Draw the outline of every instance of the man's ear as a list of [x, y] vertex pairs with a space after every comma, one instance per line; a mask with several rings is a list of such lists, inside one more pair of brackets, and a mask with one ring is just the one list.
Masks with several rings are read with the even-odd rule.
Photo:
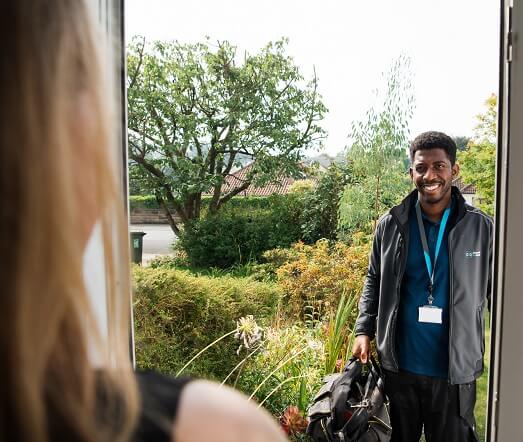
[[413, 179], [413, 171], [412, 167], [409, 167], [409, 174], [412, 181]]
[[456, 178], [459, 174], [459, 172], [460, 168], [458, 163], [455, 163], [452, 167], [452, 174], [453, 178]]

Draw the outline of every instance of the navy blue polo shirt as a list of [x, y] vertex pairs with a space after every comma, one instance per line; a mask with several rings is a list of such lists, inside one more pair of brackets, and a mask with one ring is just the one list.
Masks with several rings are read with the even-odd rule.
[[[449, 227], [447, 223], [436, 264], [433, 289], [433, 305], [442, 308], [442, 324], [422, 323], [418, 321], [418, 307], [428, 304], [430, 278], [426, 267], [421, 239], [414, 205], [409, 215], [409, 242], [407, 262], [401, 286], [396, 337], [396, 345], [398, 357], [399, 368], [412, 373], [439, 378], [448, 378], [449, 303], [449, 276], [448, 233]], [[440, 224], [431, 222], [422, 212], [422, 216], [432, 263], [433, 263]]]

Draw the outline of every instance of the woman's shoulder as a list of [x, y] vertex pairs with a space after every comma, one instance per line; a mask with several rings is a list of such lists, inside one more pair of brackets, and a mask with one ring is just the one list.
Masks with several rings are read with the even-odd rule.
[[135, 440], [140, 441], [146, 441], [150, 440], [159, 441], [171, 441], [173, 425], [176, 418], [177, 413], [183, 388], [192, 379], [187, 377], [176, 378], [163, 375], [153, 371], [140, 371], [135, 373], [140, 395], [140, 416], [135, 435]]

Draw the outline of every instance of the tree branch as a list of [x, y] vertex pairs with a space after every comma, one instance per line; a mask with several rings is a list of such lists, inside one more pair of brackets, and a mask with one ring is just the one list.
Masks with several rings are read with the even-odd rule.
[[218, 209], [224, 204], [231, 199], [231, 198], [245, 190], [251, 185], [251, 180], [246, 180], [241, 186], [237, 187], [226, 194], [220, 199], [218, 203], [217, 208]]
[[135, 71], [133, 75], [130, 76], [130, 83], [128, 87], [128, 89], [132, 89], [134, 86], [138, 77], [138, 74], [140, 69], [143, 62], [143, 57], [145, 45], [145, 37], [143, 37], [141, 47], [138, 52], [139, 54], [139, 58], [137, 66]]
[[167, 219], [170, 226], [174, 233], [178, 236], [180, 235], [180, 230], [176, 224], [176, 223], [165, 202], [158, 192], [155, 193], [155, 198], [157, 202], [162, 209]]
[[164, 145], [169, 145], [170, 143], [169, 139], [166, 132], [164, 124], [156, 109], [155, 108], [151, 106], [147, 106], [147, 107], [153, 118], [160, 132]]
[[141, 136], [145, 139], [149, 140], [152, 143], [156, 145], [159, 145], [160, 143], [159, 141], [153, 138], [145, 132], [145, 129], [142, 131], [137, 130], [137, 129], [130, 126], [129, 125], [129, 130], [132, 131]]
[[173, 206], [180, 217], [181, 221], [185, 224], [189, 219], [189, 218], [181, 205], [174, 198], [172, 194], [171, 190], [168, 185], [164, 183], [165, 175], [164, 173], [153, 165], [149, 163], [143, 158], [135, 155], [131, 153], [130, 157], [137, 163], [147, 170], [148, 172], [159, 180], [160, 187], [165, 190], [165, 194], [168, 200]]
[[314, 67], [314, 77], [313, 82], [314, 86], [312, 99], [311, 100], [312, 102], [306, 130], [302, 135], [297, 143], [294, 144], [295, 148], [302, 146], [308, 136], [311, 129], [314, 118], [314, 105], [316, 101], [317, 93], [317, 77], [316, 72]]

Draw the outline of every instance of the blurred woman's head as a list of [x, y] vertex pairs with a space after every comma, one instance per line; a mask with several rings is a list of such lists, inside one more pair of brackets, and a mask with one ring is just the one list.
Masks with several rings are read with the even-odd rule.
[[[125, 438], [132, 426], [135, 406], [124, 406], [135, 403], [134, 388], [125, 360], [126, 312], [128, 275], [126, 265], [127, 234], [123, 224], [121, 204], [116, 188], [113, 157], [111, 95], [98, 55], [100, 40], [94, 33], [84, 0], [3, 0], [0, 4], [0, 85], [0, 200], [3, 204], [0, 219], [0, 280], [3, 286], [0, 301], [0, 351], [3, 356], [0, 372], [2, 380], [0, 407], [0, 440], [44, 440], [63, 427], [79, 440], [100, 438], [105, 432], [103, 419], [96, 415], [95, 374], [88, 356], [93, 348], [105, 359], [108, 370], [122, 362], [124, 366], [116, 379], [108, 378], [106, 383], [119, 391], [120, 435]], [[101, 341], [85, 288], [82, 270], [82, 257], [90, 232], [97, 221], [102, 225], [107, 281], [108, 309], [112, 322], [108, 343]]]

